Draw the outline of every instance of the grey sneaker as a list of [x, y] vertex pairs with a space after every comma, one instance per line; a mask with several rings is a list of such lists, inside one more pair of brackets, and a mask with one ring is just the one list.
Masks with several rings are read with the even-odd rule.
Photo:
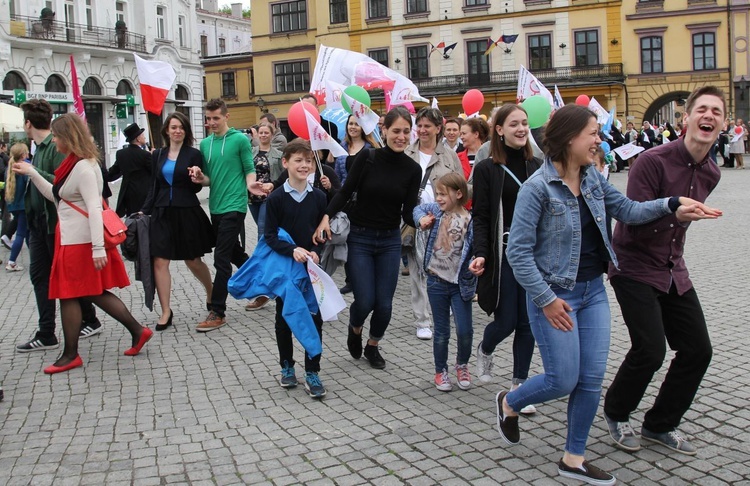
[[492, 378], [493, 358], [493, 354], [486, 355], [482, 350], [482, 343], [480, 342], [478, 346], [476, 354], [477, 358], [476, 367], [476, 374], [482, 383], [487, 383], [491, 382]]
[[644, 427], [641, 428], [641, 436], [648, 441], [662, 445], [674, 451], [692, 456], [697, 454], [697, 449], [692, 445], [676, 431], [672, 431], [663, 433], [656, 433], [650, 431]]
[[605, 413], [603, 413], [604, 418], [608, 428], [610, 436], [614, 442], [615, 447], [619, 448], [626, 451], [633, 452], [637, 451], [641, 449], [640, 440], [639, 436], [637, 436], [629, 421], [623, 422], [618, 422], [612, 419]]

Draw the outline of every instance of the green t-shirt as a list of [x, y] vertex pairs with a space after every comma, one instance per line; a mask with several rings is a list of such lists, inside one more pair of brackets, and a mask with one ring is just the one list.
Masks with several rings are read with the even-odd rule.
[[248, 196], [246, 181], [246, 175], [255, 172], [252, 155], [252, 148], [249, 140], [244, 134], [231, 127], [224, 136], [219, 137], [212, 135], [201, 141], [200, 148], [204, 161], [204, 172], [210, 179], [209, 209], [211, 214], [224, 214], [230, 212], [247, 212]]

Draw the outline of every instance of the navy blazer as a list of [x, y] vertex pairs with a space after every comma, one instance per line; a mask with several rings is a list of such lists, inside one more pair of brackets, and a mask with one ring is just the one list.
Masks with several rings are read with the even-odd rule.
[[200, 184], [193, 183], [189, 175], [188, 167], [196, 166], [203, 169], [203, 158], [200, 151], [196, 148], [183, 145], [178, 155], [175, 167], [172, 186], [170, 186], [163, 175], [162, 170], [169, 152], [169, 148], [164, 148], [154, 151], [152, 165], [152, 183], [147, 197], [141, 211], [146, 214], [151, 214], [153, 207], [190, 207], [199, 206], [200, 202], [196, 194], [203, 188]]
[[124, 216], [135, 213], [141, 208], [147, 196], [152, 167], [152, 157], [151, 153], [131, 143], [125, 148], [117, 151], [115, 162], [106, 174], [106, 182], [112, 182], [122, 177], [122, 181], [116, 207], [117, 215]]

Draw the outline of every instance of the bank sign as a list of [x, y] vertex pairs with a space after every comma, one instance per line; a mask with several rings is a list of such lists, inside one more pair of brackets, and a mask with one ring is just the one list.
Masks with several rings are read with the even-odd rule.
[[72, 93], [66, 92], [31, 92], [20, 89], [14, 89], [14, 103], [19, 104], [32, 99], [43, 99], [52, 104], [70, 104], [74, 103], [74, 98]]

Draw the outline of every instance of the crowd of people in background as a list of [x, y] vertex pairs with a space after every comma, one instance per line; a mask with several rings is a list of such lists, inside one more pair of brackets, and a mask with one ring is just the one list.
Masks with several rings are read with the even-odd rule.
[[[382, 347], [391, 321], [402, 258], [406, 260], [416, 338], [433, 341], [434, 387], [443, 392], [453, 391], [452, 366], [459, 389], [470, 389], [473, 375], [486, 385], [501, 374], [510, 384], [495, 395], [498, 433], [507, 444], [520, 443], [519, 414], [533, 414], [545, 401], [569, 396], [567, 436], [558, 474], [598, 485], [615, 484], [615, 477], [584, 460], [588, 435], [599, 406], [609, 350], [610, 312], [603, 277], [608, 272], [634, 345], [606, 394], [604, 419], [615, 446], [627, 451], [639, 450], [641, 438], [691, 456], [697, 450], [676, 429], [694, 397], [712, 355], [704, 317], [681, 257], [688, 222], [719, 217], [722, 212], [702, 204], [720, 180], [715, 155], [742, 169], [748, 131], [741, 119], [728, 124], [723, 92], [707, 86], [689, 96], [681, 124], [616, 124], [605, 134], [594, 113], [584, 107], [569, 104], [557, 110], [543, 129], [532, 133], [524, 107], [509, 103], [495, 109], [489, 117], [447, 118], [437, 108], [422, 108], [413, 114], [400, 105], [383, 114], [376, 132], [366, 133], [351, 115], [339, 139], [345, 156], [314, 150], [305, 139], [286, 140], [274, 115], [266, 114], [247, 133], [230, 127], [230, 114], [222, 99], [210, 100], [204, 108], [208, 133], [196, 149], [191, 121], [180, 112], [167, 115], [161, 131], [165, 146], [147, 151], [144, 130], [134, 123], [124, 130], [127, 143], [107, 172], [100, 167], [100, 155], [83, 120], [71, 113], [52, 120], [52, 109], [44, 99], [24, 103], [25, 130], [36, 151], [21, 142], [12, 146], [6, 161], [3, 215], [12, 214], [15, 234], [7, 264], [8, 272], [24, 270], [16, 261], [25, 241], [29, 248], [29, 272], [40, 318], [33, 339], [17, 346], [18, 353], [59, 348], [55, 330], [56, 303], [59, 299], [65, 349], [45, 373], [55, 374], [83, 366], [77, 342], [102, 332], [94, 304], [123, 325], [133, 340], [125, 355], [138, 355], [154, 334], [178, 325], [171, 302], [170, 261], [182, 259], [205, 290], [206, 318], [195, 326], [196, 332], [211, 332], [227, 325], [227, 298], [234, 269], [256, 268], [246, 250], [245, 215], [249, 211], [258, 229], [257, 247], [292, 264], [318, 263], [342, 220], [348, 222], [344, 293], [352, 291], [346, 345], [353, 359], [365, 358], [373, 370], [387, 367]], [[108, 183], [122, 177], [116, 208], [118, 216], [136, 214], [149, 219], [149, 248], [160, 314], [152, 329], [140, 323], [110, 289], [126, 287], [130, 282], [117, 247], [106, 244], [103, 225]], [[298, 385], [291, 338], [308, 313], [322, 351], [322, 317], [309, 302], [311, 290], [300, 288], [301, 298], [291, 293], [254, 295], [245, 308], [255, 312], [275, 299], [275, 333], [279, 354], [279, 385], [290, 390]], [[665, 339], [678, 353], [638, 435], [629, 420], [665, 355]], [[601, 143], [606, 138], [612, 149], [630, 143], [646, 148], [636, 159], [617, 161], [615, 172], [630, 164], [627, 197], [610, 185]], [[327, 392], [321, 377], [321, 353], [305, 347], [305, 391], [320, 400]], [[494, 369], [494, 350], [513, 333], [513, 370]], [[491, 318], [474, 348], [473, 301]], [[447, 362], [452, 318], [457, 339], [455, 363]], [[544, 370], [530, 377], [532, 357], [538, 346]], [[208, 186], [208, 216], [196, 195]], [[214, 277], [202, 256], [213, 252]], [[339, 141], [334, 124], [323, 122], [327, 132]], [[657, 190], [646, 182], [656, 176], [663, 179]], [[669, 174], [658, 169], [661, 163], [676, 166]], [[305, 300], [310, 310], [295, 314]], [[318, 106], [312, 94], [302, 100]], [[611, 219], [619, 221], [612, 234]]]

